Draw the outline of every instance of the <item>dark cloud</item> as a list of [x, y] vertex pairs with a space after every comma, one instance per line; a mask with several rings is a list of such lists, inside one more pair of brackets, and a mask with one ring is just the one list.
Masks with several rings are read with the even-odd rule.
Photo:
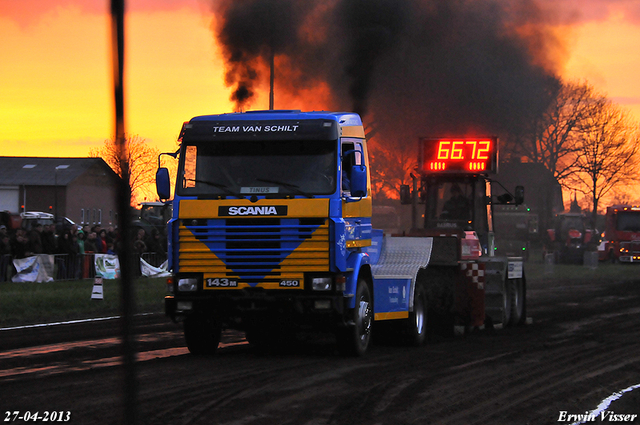
[[299, 88], [325, 83], [330, 88], [332, 96], [330, 108], [355, 111], [368, 116], [387, 140], [415, 140], [416, 136], [481, 132], [485, 134], [518, 133], [530, 115], [544, 106], [549, 92], [554, 90], [558, 83], [554, 63], [554, 50], [561, 44], [548, 29], [553, 17], [532, 0], [334, 0], [329, 2], [321, 0], [220, 0], [216, 3], [217, 17], [216, 36], [222, 47], [226, 60], [226, 81], [234, 91], [233, 99], [239, 109], [250, 107], [256, 87], [268, 79], [267, 63], [272, 47], [283, 66], [277, 68], [278, 88], [293, 96]]

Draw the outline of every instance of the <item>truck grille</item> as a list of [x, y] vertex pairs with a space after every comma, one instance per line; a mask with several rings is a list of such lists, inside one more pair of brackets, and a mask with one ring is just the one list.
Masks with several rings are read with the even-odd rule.
[[283, 280], [302, 280], [304, 272], [329, 271], [329, 229], [328, 220], [324, 218], [269, 218], [241, 218], [182, 220], [179, 231], [180, 246], [179, 253], [179, 271], [183, 273], [192, 272], [204, 273], [207, 277], [220, 277], [235, 278], [253, 287], [260, 283], [279, 282]]

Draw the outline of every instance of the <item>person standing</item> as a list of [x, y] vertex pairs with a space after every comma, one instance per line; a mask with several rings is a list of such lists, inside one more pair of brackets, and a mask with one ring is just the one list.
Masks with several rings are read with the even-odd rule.
[[9, 236], [5, 225], [0, 225], [0, 282], [3, 282], [7, 280], [9, 267], [12, 263], [12, 250]]
[[41, 236], [43, 253], [48, 254], [55, 254], [57, 250], [56, 245], [55, 224], [51, 224], [49, 225], [44, 225]]
[[43, 252], [43, 248], [42, 239], [43, 224], [37, 223], [32, 230], [28, 233], [28, 242], [27, 255], [30, 256], [44, 253]]

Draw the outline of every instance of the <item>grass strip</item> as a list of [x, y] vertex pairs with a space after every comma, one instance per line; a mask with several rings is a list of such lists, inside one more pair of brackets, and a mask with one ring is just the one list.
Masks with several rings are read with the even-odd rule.
[[[103, 280], [103, 300], [95, 300], [91, 299], [94, 280], [79, 280], [77, 281], [57, 281], [46, 283], [22, 283], [6, 282], [0, 283], [0, 328], [5, 327], [73, 320], [96, 318], [120, 314], [120, 293], [121, 285], [119, 280]], [[541, 262], [532, 261], [525, 263], [525, 274], [529, 285], [556, 280], [579, 283], [597, 280], [630, 281], [640, 281], [640, 264], [620, 264], [600, 263], [594, 269], [580, 265], [558, 264], [546, 265]], [[160, 313], [164, 311], [164, 297], [166, 293], [166, 278], [140, 278], [134, 280], [136, 299], [136, 313]]]
[[[62, 321], [94, 318], [117, 315], [121, 314], [120, 303], [120, 296], [121, 284], [119, 279], [114, 280], [103, 280], [103, 300], [96, 300], [91, 297], [94, 284], [93, 280], [38, 282], [0, 282], [0, 327], [5, 327]], [[135, 287], [136, 305], [136, 313], [152, 313], [164, 311], [164, 297], [166, 293], [166, 278], [140, 278], [132, 280]]]

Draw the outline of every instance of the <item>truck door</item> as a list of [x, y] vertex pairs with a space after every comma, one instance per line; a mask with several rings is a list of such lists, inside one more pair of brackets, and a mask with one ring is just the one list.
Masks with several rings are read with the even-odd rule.
[[366, 165], [366, 158], [367, 154], [366, 147], [361, 139], [350, 138], [342, 140], [341, 163], [342, 176], [341, 177], [342, 213], [347, 229], [347, 246], [356, 247], [369, 246], [371, 243], [371, 226], [372, 204], [370, 188], [368, 186], [366, 197], [360, 198], [351, 197], [350, 188], [350, 177], [351, 168], [355, 165]]

